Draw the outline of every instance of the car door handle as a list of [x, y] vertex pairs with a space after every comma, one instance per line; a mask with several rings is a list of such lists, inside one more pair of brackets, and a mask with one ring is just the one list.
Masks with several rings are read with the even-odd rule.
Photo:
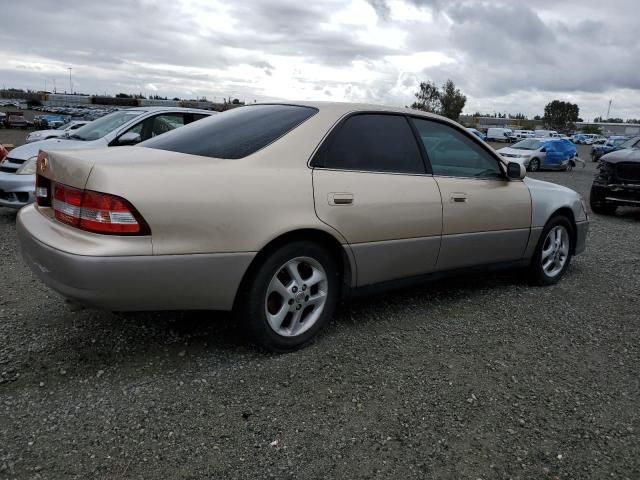
[[468, 197], [466, 193], [452, 193], [450, 197], [451, 202], [454, 203], [463, 203], [467, 201]]
[[341, 193], [333, 192], [328, 194], [328, 204], [338, 206], [343, 205], [349, 205], [353, 204], [354, 198], [353, 193]]

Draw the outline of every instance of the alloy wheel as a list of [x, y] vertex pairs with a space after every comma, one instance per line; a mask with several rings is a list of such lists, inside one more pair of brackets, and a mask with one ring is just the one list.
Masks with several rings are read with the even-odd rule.
[[566, 228], [562, 225], [557, 225], [548, 232], [543, 245], [541, 259], [543, 270], [547, 276], [552, 278], [558, 275], [563, 270], [568, 258], [570, 241], [569, 240], [569, 234]]
[[267, 289], [265, 301], [265, 314], [271, 329], [281, 336], [292, 337], [300, 335], [313, 326], [321, 315], [326, 303], [328, 294], [328, 284], [327, 275], [322, 265], [314, 259], [309, 257], [297, 257], [288, 261], [278, 269], [272, 278]]
[[529, 167], [532, 172], [538, 171], [539, 167], [539, 160], [534, 158], [535, 159], [530, 160]]

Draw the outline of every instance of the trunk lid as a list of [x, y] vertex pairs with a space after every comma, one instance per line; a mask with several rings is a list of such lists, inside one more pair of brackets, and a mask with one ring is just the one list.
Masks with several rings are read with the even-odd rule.
[[39, 162], [37, 174], [52, 181], [80, 189], [84, 189], [94, 164], [92, 160], [87, 160], [87, 156], [82, 153], [95, 153], [91, 151], [49, 151], [43, 150], [47, 156], [46, 161]]

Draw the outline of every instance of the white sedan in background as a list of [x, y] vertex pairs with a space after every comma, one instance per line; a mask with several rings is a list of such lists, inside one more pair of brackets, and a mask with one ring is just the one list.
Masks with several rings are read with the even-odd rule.
[[65, 137], [73, 131], [89, 123], [89, 121], [73, 121], [54, 129], [50, 129], [35, 131], [29, 134], [26, 139], [26, 143], [30, 143], [42, 140]]

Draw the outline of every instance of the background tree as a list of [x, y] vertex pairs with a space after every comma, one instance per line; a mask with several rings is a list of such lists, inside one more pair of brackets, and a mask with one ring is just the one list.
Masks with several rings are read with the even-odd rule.
[[588, 125], [581, 128], [581, 132], [587, 134], [593, 134], [602, 135], [602, 128], [596, 125]]
[[441, 109], [440, 114], [455, 121], [458, 121], [460, 115], [466, 103], [466, 96], [457, 88], [452, 80], [448, 79], [443, 86], [440, 97]]
[[439, 113], [441, 108], [440, 93], [434, 82], [428, 81], [426, 82], [421, 82], [419, 92], [415, 93], [417, 101], [412, 104], [410, 108], [432, 113]]
[[566, 131], [575, 129], [575, 122], [577, 121], [579, 114], [579, 108], [577, 104], [573, 104], [569, 102], [554, 100], [545, 106], [544, 113], [544, 121], [547, 126], [559, 131]]

